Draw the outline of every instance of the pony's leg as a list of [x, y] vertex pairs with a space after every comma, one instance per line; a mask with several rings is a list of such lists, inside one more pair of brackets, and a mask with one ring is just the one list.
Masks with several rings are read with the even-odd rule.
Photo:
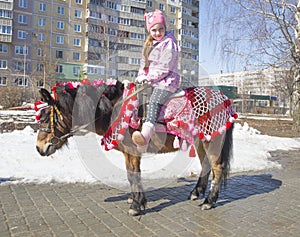
[[224, 140], [223, 136], [219, 136], [215, 138], [205, 146], [206, 150], [206, 153], [210, 163], [213, 176], [211, 183], [210, 189], [207, 196], [204, 201], [201, 208], [202, 210], [206, 210], [211, 209], [216, 202], [218, 198], [220, 186], [221, 186], [223, 175], [223, 164], [221, 154], [222, 149]]
[[141, 208], [145, 208], [147, 202], [141, 181], [140, 162], [140, 156], [123, 153], [125, 158], [127, 173], [127, 177], [130, 184], [131, 192], [131, 196], [128, 200], [128, 203], [131, 203], [130, 208], [128, 212], [129, 214], [134, 216], [140, 214]]
[[211, 172], [211, 167], [209, 162], [206, 156], [205, 148], [203, 148], [209, 144], [205, 143], [200, 142], [202, 141], [197, 141], [196, 150], [197, 148], [197, 154], [199, 158], [201, 166], [201, 171], [196, 185], [189, 195], [189, 199], [191, 200], [195, 200], [198, 199], [198, 198], [201, 193], [204, 197], [208, 182], [209, 176]]

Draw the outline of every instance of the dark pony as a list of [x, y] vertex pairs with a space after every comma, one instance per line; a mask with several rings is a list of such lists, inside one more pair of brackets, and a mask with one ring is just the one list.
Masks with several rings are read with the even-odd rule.
[[[40, 110], [40, 129], [38, 133], [36, 147], [39, 153], [43, 156], [48, 156], [52, 154], [66, 143], [68, 138], [78, 131], [83, 129], [94, 132], [100, 135], [104, 135], [108, 130], [116, 115], [113, 111], [118, 111], [117, 107], [120, 106], [119, 100], [123, 98], [124, 84], [118, 81], [113, 85], [104, 85], [97, 87], [87, 84], [83, 84], [76, 88], [71, 88], [68, 84], [64, 85], [57, 85], [54, 99], [47, 90], [43, 89], [40, 92], [44, 101], [48, 105]], [[204, 195], [207, 187], [209, 178], [211, 171], [213, 176], [210, 188], [204, 202], [201, 206], [203, 210], [212, 208], [217, 200], [221, 184], [225, 182], [229, 172], [230, 166], [230, 160], [232, 149], [232, 133], [233, 125], [228, 130], [221, 135], [214, 137], [210, 142], [206, 141], [202, 142], [199, 138], [196, 138], [194, 145], [202, 167], [199, 179], [196, 185], [189, 195], [190, 200], [194, 200], [198, 198], [200, 194]], [[137, 150], [131, 139], [134, 129], [130, 127], [124, 135], [124, 139], [113, 148], [122, 152], [124, 156], [127, 171], [127, 175], [131, 190], [131, 194], [127, 201], [130, 202], [129, 215], [139, 215], [141, 211], [146, 205], [146, 199], [141, 180], [141, 171], [140, 167], [141, 155]], [[152, 138], [147, 150], [150, 153], [164, 153], [177, 151], [179, 148], [174, 148], [173, 144], [175, 136], [171, 134], [165, 134], [155, 133]]]

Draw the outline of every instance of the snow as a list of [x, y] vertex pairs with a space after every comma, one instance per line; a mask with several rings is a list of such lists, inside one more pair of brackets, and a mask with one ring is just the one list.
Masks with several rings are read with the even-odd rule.
[[[121, 153], [115, 150], [109, 151], [104, 151], [100, 145], [100, 137], [94, 134], [90, 134], [83, 136], [75, 136], [69, 139], [68, 145], [49, 157], [41, 157], [35, 148], [37, 134], [29, 125], [23, 130], [16, 130], [10, 133], [4, 133], [0, 134], [0, 145], [1, 149], [0, 156], [0, 183], [2, 180], [2, 185], [6, 183], [16, 183], [27, 182], [42, 183], [53, 182], [74, 183], [79, 182], [92, 183], [99, 182], [114, 186], [123, 186], [128, 184], [124, 160]], [[236, 122], [233, 137], [233, 160], [231, 163], [231, 173], [235, 172], [254, 171], [275, 168], [280, 169], [281, 165], [270, 160], [270, 152], [280, 149], [283, 150], [295, 149], [300, 147], [300, 138], [284, 138], [261, 135], [259, 131], [250, 127], [245, 122], [243, 126]], [[193, 173], [198, 175], [201, 168], [198, 158], [192, 158], [188, 157], [188, 152], [177, 152], [173, 153], [163, 154], [158, 155], [150, 154], [145, 154], [142, 158], [141, 168], [143, 180], [151, 180], [146, 184], [146, 188], [155, 187], [168, 184], [166, 180], [171, 180], [180, 177], [187, 177]]]

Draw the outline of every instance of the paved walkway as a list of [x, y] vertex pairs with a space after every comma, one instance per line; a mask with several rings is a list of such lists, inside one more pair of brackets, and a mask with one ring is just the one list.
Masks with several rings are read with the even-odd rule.
[[146, 236], [210, 236], [300, 236], [300, 160], [299, 151], [280, 151], [273, 153], [273, 159], [277, 160], [283, 164], [283, 170], [269, 170], [261, 172], [236, 174], [229, 178], [227, 189], [221, 192], [217, 207], [208, 211], [200, 211], [199, 204], [204, 200], [188, 201], [187, 197], [190, 191], [195, 184], [195, 180], [182, 179], [172, 183], [167, 187], [161, 188], [147, 193], [148, 201], [148, 207], [142, 216], [134, 217], [127, 216], [128, 206], [126, 202], [127, 194], [123, 192], [101, 184], [90, 185], [86, 184], [23, 184], [17, 185], [5, 184], [5, 180], [1, 180], [0, 193], [0, 236], [39, 236], [43, 237], [50, 236], [78, 236], [82, 237], [87, 236]]

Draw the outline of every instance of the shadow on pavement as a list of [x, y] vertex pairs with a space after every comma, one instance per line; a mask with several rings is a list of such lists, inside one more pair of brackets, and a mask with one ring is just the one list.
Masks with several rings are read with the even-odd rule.
[[[227, 180], [227, 185], [221, 189], [220, 193], [219, 198], [216, 204], [216, 207], [225, 205], [232, 202], [250, 197], [250, 196], [262, 194], [271, 192], [277, 189], [282, 185], [282, 181], [275, 179], [273, 179], [271, 174], [258, 174], [254, 175], [238, 175], [231, 177]], [[159, 204], [151, 208], [145, 209], [144, 214], [153, 212], [157, 212], [169, 206], [182, 202], [190, 202], [188, 199], [189, 194], [196, 184], [196, 179], [191, 180], [183, 178], [177, 180], [178, 185], [171, 187], [164, 187], [154, 190], [146, 191], [146, 195], [148, 202], [153, 202], [161, 200], [164, 201]], [[122, 201], [127, 200], [129, 194], [123, 194], [118, 196], [106, 198], [104, 202], [111, 202]], [[209, 188], [210, 182], [208, 186]]]

